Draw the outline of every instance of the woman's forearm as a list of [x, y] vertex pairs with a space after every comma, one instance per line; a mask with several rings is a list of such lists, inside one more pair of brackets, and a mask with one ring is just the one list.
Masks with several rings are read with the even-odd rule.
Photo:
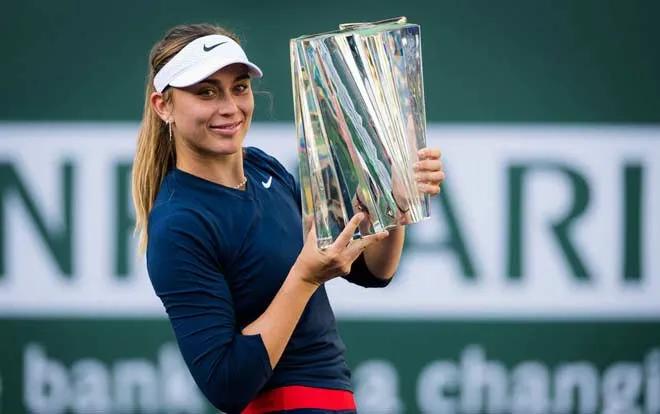
[[378, 242], [373, 243], [365, 250], [364, 255], [365, 261], [370, 272], [376, 276], [383, 279], [389, 279], [393, 277], [398, 267], [403, 247], [405, 236], [405, 226], [399, 226], [390, 231], [388, 237]]
[[265, 312], [257, 319], [242, 330], [242, 335], [255, 335], [260, 334], [269, 356], [271, 366], [273, 369], [281, 357], [288, 342], [309, 300], [319, 285], [305, 281], [295, 273], [302, 271], [294, 266], [282, 286]]

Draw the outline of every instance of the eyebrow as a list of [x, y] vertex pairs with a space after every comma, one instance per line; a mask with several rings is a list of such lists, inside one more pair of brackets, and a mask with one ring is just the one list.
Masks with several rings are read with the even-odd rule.
[[[215, 79], [211, 78], [207, 78], [207, 79], [201, 81], [198, 83], [210, 83], [216, 86], [220, 86], [221, 82]], [[234, 80], [234, 82], [236, 82], [241, 81], [246, 79], [250, 79], [250, 75], [246, 72], [237, 76]]]

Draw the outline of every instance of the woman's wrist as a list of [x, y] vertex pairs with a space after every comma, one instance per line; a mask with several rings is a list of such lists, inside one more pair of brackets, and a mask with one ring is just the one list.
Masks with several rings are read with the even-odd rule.
[[312, 270], [305, 265], [297, 262], [292, 267], [288, 275], [285, 283], [290, 283], [295, 289], [299, 289], [304, 292], [309, 292], [313, 293], [321, 284], [317, 281], [313, 280], [310, 276], [312, 274]]

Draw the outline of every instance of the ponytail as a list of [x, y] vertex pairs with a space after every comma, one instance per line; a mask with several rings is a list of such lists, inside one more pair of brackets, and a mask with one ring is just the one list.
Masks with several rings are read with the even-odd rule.
[[157, 194], [167, 171], [175, 165], [175, 154], [173, 140], [169, 135], [168, 126], [155, 112], [150, 103], [150, 93], [145, 100], [144, 117], [138, 135], [132, 174], [132, 193], [136, 216], [136, 231], [140, 236], [138, 251], [142, 253], [146, 250], [147, 238], [147, 226], [149, 213], [153, 207]]

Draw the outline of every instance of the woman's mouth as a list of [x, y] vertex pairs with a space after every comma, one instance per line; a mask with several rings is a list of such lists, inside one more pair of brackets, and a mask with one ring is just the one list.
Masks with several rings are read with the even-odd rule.
[[226, 135], [228, 136], [233, 135], [239, 131], [242, 125], [243, 121], [238, 121], [238, 122], [222, 124], [212, 125], [211, 124], [210, 129], [214, 132], [222, 135]]

